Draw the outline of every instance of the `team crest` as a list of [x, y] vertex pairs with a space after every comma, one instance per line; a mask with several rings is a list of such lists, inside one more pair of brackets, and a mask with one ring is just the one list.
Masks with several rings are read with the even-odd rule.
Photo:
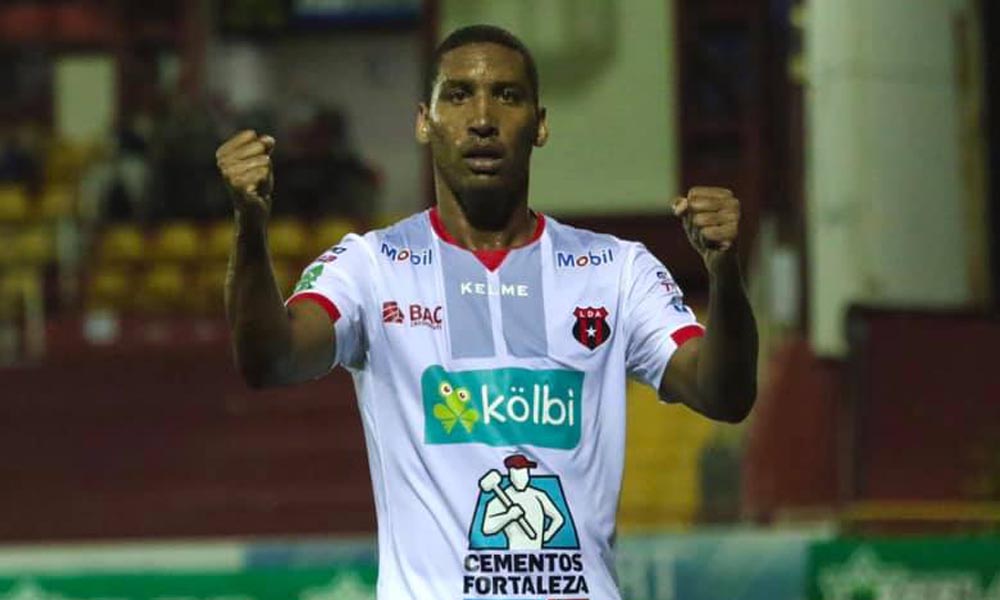
[[576, 340], [588, 348], [592, 350], [604, 343], [611, 336], [611, 329], [607, 322], [608, 311], [603, 307], [577, 307], [574, 312], [576, 319], [572, 332]]

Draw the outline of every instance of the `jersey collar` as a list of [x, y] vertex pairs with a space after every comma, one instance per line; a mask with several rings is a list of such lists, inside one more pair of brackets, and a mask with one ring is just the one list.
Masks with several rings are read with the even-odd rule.
[[545, 218], [543, 214], [533, 211], [537, 218], [536, 228], [531, 238], [522, 245], [510, 248], [487, 250], [470, 250], [458, 242], [445, 228], [440, 218], [436, 205], [429, 210], [429, 217], [432, 228], [438, 237], [445, 242], [471, 252], [489, 271], [495, 271], [501, 264], [511, 250], [527, 246], [540, 239], [545, 229]]

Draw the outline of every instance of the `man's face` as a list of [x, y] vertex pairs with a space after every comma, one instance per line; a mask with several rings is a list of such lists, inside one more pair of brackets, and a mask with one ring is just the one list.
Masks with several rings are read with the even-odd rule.
[[511, 468], [509, 471], [509, 478], [512, 485], [516, 490], [521, 491], [525, 490], [528, 486], [530, 479], [529, 469], [525, 468]]
[[442, 55], [429, 106], [421, 103], [417, 126], [417, 138], [430, 146], [436, 170], [463, 206], [467, 216], [474, 225], [496, 225], [487, 229], [503, 227], [510, 212], [496, 199], [513, 196], [526, 189], [532, 147], [543, 145], [547, 137], [544, 110], [538, 108], [523, 57], [515, 50], [494, 43], [475, 43], [456, 48]]

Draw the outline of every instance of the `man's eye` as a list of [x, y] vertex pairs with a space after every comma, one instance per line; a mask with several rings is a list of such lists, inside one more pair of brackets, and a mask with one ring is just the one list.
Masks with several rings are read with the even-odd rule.
[[521, 100], [521, 94], [516, 90], [512, 88], [504, 88], [500, 94], [500, 99], [504, 102], [511, 103], [515, 103]]
[[468, 98], [469, 94], [465, 90], [458, 88], [450, 90], [446, 93], [446, 97], [448, 101], [455, 102], [460, 102]]

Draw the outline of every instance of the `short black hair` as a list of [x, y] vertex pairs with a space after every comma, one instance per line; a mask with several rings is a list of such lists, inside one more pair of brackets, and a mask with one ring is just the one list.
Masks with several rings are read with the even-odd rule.
[[494, 43], [514, 50], [522, 55], [530, 82], [535, 102], [539, 102], [539, 78], [535, 61], [530, 51], [523, 42], [508, 30], [492, 25], [478, 24], [459, 28], [448, 35], [437, 47], [434, 51], [429, 62], [425, 77], [424, 100], [430, 103], [433, 92], [434, 83], [438, 75], [442, 56], [452, 50], [469, 44], [486, 43]]

